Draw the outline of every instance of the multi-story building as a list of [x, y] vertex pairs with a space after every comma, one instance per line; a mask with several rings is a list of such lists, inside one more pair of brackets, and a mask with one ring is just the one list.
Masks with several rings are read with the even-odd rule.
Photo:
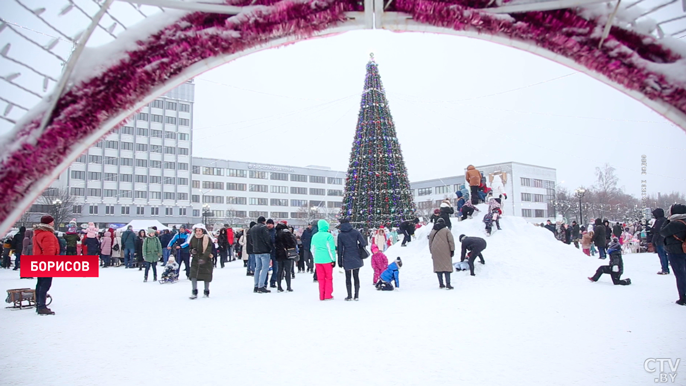
[[[135, 218], [155, 218], [166, 224], [193, 223], [190, 195], [194, 90], [193, 82], [189, 81], [155, 100], [133, 116], [129, 122], [103, 139], [76, 160], [52, 185], [53, 190], [66, 190], [73, 200], [73, 217], [80, 221], [93, 221], [103, 228], [109, 224], [125, 224]], [[31, 211], [36, 213], [47, 212], [49, 204], [39, 200]]]
[[[475, 166], [483, 175], [486, 185], [493, 189], [494, 195], [507, 194], [507, 199], [503, 201], [503, 212], [507, 215], [520, 216], [531, 222], [541, 222], [548, 218], [554, 217], [553, 201], [555, 196], [556, 169], [515, 162]], [[420, 214], [427, 218], [438, 207], [441, 201], [447, 198], [456, 203], [456, 191], [465, 186], [465, 179], [464, 175], [414, 182], [410, 184]]]
[[342, 203], [346, 172], [316, 166], [298, 167], [194, 157], [192, 167], [192, 195], [193, 217], [208, 224], [218, 224], [245, 225], [261, 216], [278, 220], [285, 220], [294, 225], [303, 225], [315, 218], [333, 219], [339, 213]]

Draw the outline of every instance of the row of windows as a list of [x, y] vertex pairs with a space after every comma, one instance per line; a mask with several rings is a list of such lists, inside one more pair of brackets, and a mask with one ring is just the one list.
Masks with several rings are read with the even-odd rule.
[[[192, 173], [197, 174], [220, 176], [237, 177], [245, 178], [246, 177], [257, 179], [265, 179], [289, 181], [289, 173], [283, 173], [262, 171], [237, 169], [227, 169], [215, 167], [207, 167], [193, 166]], [[290, 181], [303, 182], [318, 183], [323, 183], [342, 185], [343, 183], [343, 179], [334, 177], [312, 176], [294, 174], [290, 174]]]
[[177, 124], [177, 121], [179, 126], [190, 126], [190, 120], [185, 118], [179, 118], [168, 116], [164, 116], [155, 114], [141, 113], [136, 114], [136, 119], [140, 121], [149, 121], [161, 123], [173, 124]]
[[530, 217], [540, 218], [544, 218], [546, 217], [545, 210], [538, 209], [534, 210], [530, 209], [522, 209], [522, 217], [527, 217], [532, 218]]
[[[147, 214], [154, 215], [159, 215], [159, 207], [150, 207], [149, 213], [146, 213], [145, 207], [137, 206], [135, 212], [138, 215], [143, 215]], [[99, 205], [88, 205], [88, 214], [99, 214]], [[115, 214], [115, 207], [112, 205], [105, 205], [105, 215], [111, 215]], [[78, 214], [83, 214], [83, 205], [73, 205], [73, 213]], [[130, 207], [126, 206], [122, 206], [120, 209], [120, 213], [123, 215], [127, 215], [131, 214]], [[186, 216], [187, 211], [186, 208], [178, 208], [178, 216]], [[165, 208], [165, 215], [169, 216], [173, 215], [174, 208]]]
[[[104, 157], [104, 161], [102, 156], [90, 155], [83, 155], [78, 157], [75, 162], [84, 163], [91, 163], [102, 164], [102, 163], [110, 165], [133, 166], [134, 162], [133, 158]], [[140, 167], [144, 167], [174, 170], [174, 169], [183, 170], [188, 170], [190, 164], [181, 162], [177, 163], [175, 162], [154, 160], [136, 159], [135, 162], [135, 166]], [[189, 150], [179, 148], [179, 150]]]
[[130, 190], [104, 189], [96, 188], [82, 188], [70, 187], [70, 195], [84, 197], [84, 196], [103, 197], [136, 198], [153, 199], [178, 200], [188, 200], [188, 193], [163, 192], [135, 190], [134, 191]]
[[[85, 180], [87, 175], [87, 180], [103, 180], [102, 176], [104, 175], [104, 181], [115, 181], [132, 182], [133, 178], [131, 174], [106, 173], [96, 172], [90, 172], [71, 170], [71, 178], [76, 179]], [[135, 175], [135, 182], [165, 184], [172, 185], [188, 185], [188, 178], [159, 176]]]
[[166, 107], [166, 110], [176, 110], [184, 112], [190, 112], [190, 106], [189, 104], [173, 102], [171, 101], [166, 101], [166, 106], [163, 100], [157, 99], [150, 103], [149, 106], [151, 107], [163, 109]]
[[[278, 212], [256, 211], [251, 211], [229, 210], [224, 211], [220, 210], [211, 210], [211, 216], [218, 218], [250, 218], [255, 219], [258, 217], [263, 216], [267, 218], [277, 219], [294, 218], [292, 219], [301, 218], [308, 218], [309, 214], [306, 212]], [[200, 216], [200, 210], [194, 210], [193, 212], [196, 217]]]
[[[225, 186], [227, 190], [261, 192], [265, 193], [267, 192], [285, 194], [289, 194], [287, 193], [306, 195], [308, 194], [308, 188], [304, 187], [273, 186], [253, 184], [233, 183], [226, 183], [214, 181], [202, 181], [202, 189], [223, 190]], [[335, 189], [329, 189], [309, 188], [309, 195], [343, 196], [343, 190]], [[200, 180], [192, 180], [192, 187], [199, 190], [201, 186]]]
[[537, 179], [533, 179], [522, 177], [520, 178], [521, 182], [521, 186], [526, 186], [531, 187], [551, 189], [555, 189], [555, 182], [553, 181]]
[[[458, 191], [464, 188], [464, 184], [455, 184], [451, 185], [445, 185], [437, 186], [434, 188], [428, 187], [430, 188], [422, 188], [416, 189], [416, 193], [418, 196], [427, 195], [431, 195], [435, 188], [435, 194], [453, 194]], [[415, 189], [412, 189], [412, 195], [415, 195]]]
[[[137, 136], [147, 136], [159, 138], [176, 139], [187, 141], [191, 140], [190, 139], [190, 134], [186, 133], [178, 133], [170, 131], [165, 131], [153, 129], [142, 128], [138, 127], [134, 129], [134, 127], [130, 126], [124, 126], [119, 129], [119, 133], [123, 134], [134, 135], [134, 131]], [[114, 144], [110, 144], [110, 146], [107, 146], [107, 142], [112, 142], [117, 143], [120, 141], [106, 141], [106, 147], [115, 149]], [[99, 145], [102, 141], [95, 146], [103, 148]]]
[[536, 202], [545, 202], [545, 196], [541, 194], [521, 193], [521, 200], [531, 202], [531, 201]]
[[[329, 201], [329, 202], [314, 200], [294, 200], [273, 198], [269, 199], [267, 198], [226, 196], [202, 195], [202, 203], [211, 204], [215, 204], [252, 205], [304, 207], [321, 207], [326, 206], [330, 208], [338, 208], [342, 206], [342, 202], [336, 201]], [[200, 203], [201, 199], [201, 195], [192, 195], [190, 200], [194, 203]]]

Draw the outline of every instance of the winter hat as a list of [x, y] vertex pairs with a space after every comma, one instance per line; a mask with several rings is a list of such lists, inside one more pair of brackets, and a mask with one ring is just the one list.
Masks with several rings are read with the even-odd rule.
[[379, 250], [378, 246], [374, 244], [371, 246], [371, 250], [373, 254], [377, 253]]
[[462, 242], [463, 238], [467, 237], [466, 236], [465, 234], [461, 234], [459, 237], [459, 241]]
[[257, 223], [264, 223], [266, 219], [265, 218], [264, 216], [259, 216], [257, 220]]
[[175, 263], [175, 257], [172, 255], [170, 255], [168, 259], [168, 262]]
[[253, 221], [251, 221], [249, 225], [249, 228], [251, 228], [255, 226], [257, 224]]
[[53, 222], [54, 220], [54, 218], [53, 217], [49, 215], [44, 215], [46, 216], [42, 216], [40, 221], [42, 225], [43, 224], [49, 224]]
[[279, 224], [288, 225], [287, 221], [286, 220], [283, 220], [279, 221]]
[[155, 235], [156, 231], [152, 228], [148, 228], [146, 232], [148, 236], [152, 236]]
[[433, 213], [438, 215], [440, 212], [440, 210], [439, 209], [435, 209], [434, 211], [435, 212]]
[[266, 220], [266, 224], [274, 224], [274, 223], [273, 219], [269, 218], [271, 219]]
[[670, 208], [668, 212], [668, 216], [670, 216], [678, 214], [686, 214], [686, 206], [681, 204], [673, 204]]
[[395, 261], [398, 266], [398, 267], [402, 267], [402, 261], [400, 257], [397, 257]]

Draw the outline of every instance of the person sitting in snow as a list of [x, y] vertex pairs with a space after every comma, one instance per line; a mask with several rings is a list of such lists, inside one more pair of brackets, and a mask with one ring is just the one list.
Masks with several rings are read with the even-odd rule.
[[477, 207], [472, 204], [471, 201], [468, 200], [467, 199], [462, 207], [462, 214], [461, 221], [472, 217], [473, 213], [476, 211], [480, 211]]
[[[461, 257], [460, 261], [462, 262], [468, 259], [468, 262], [471, 276], [475, 276], [474, 269], [474, 262], [477, 257], [480, 259], [481, 264], [485, 264], [484, 258], [481, 252], [486, 249], [487, 245], [486, 241], [482, 238], [476, 237], [468, 237], [463, 234], [459, 236], [459, 240], [462, 246], [461, 251]], [[467, 255], [467, 251], [470, 251], [469, 255]]]
[[462, 191], [456, 191], [457, 199], [456, 205], [457, 209], [458, 217], [460, 217], [462, 213], [462, 208], [464, 205], [466, 201]]
[[385, 271], [383, 271], [376, 285], [377, 290], [386, 291], [393, 291], [394, 289], [392, 282], [394, 280], [395, 288], [399, 288], [399, 268], [402, 267], [402, 261], [399, 256], [395, 261], [389, 265]]
[[376, 285], [382, 273], [387, 269], [388, 265], [388, 260], [385, 254], [379, 250], [379, 248], [375, 245], [371, 245], [372, 257], [372, 267], [374, 271], [373, 284]]
[[608, 247], [607, 252], [610, 256], [610, 264], [598, 268], [594, 276], [587, 278], [592, 282], [597, 282], [604, 273], [610, 274], [614, 285], [630, 285], [631, 281], [629, 278], [625, 279], [621, 279], [621, 275], [623, 274], [623, 263], [621, 246], [617, 238], [615, 236]]
[[164, 280], [173, 280], [177, 278], [179, 276], [176, 272], [179, 266], [176, 262], [174, 256], [170, 255], [167, 262], [165, 266], [165, 270], [160, 277]]

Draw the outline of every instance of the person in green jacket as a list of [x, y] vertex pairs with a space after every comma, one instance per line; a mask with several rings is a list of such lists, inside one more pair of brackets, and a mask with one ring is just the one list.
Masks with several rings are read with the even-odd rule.
[[336, 244], [334, 238], [329, 232], [329, 223], [323, 219], [318, 221], [318, 232], [312, 237], [311, 244], [311, 251], [316, 269], [316, 273], [319, 285], [320, 300], [332, 300], [333, 287], [332, 274], [336, 259]]
[[142, 251], [145, 262], [145, 267], [144, 282], [147, 282], [148, 274], [150, 267], [152, 266], [153, 273], [154, 277], [154, 281], [157, 281], [156, 263], [162, 256], [162, 248], [161, 244], [159, 240], [156, 236], [156, 232], [153, 228], [148, 228], [147, 232], [147, 236], [143, 242]]
[[204, 297], [209, 297], [209, 284], [212, 280], [213, 271], [214, 265], [212, 260], [213, 256], [214, 243], [208, 235], [206, 230], [202, 224], [196, 224], [193, 228], [193, 236], [190, 237], [189, 245], [191, 253], [192, 259], [190, 271], [190, 277], [192, 284], [192, 295], [189, 299], [196, 299], [198, 294], [197, 285], [198, 280], [204, 281]]

